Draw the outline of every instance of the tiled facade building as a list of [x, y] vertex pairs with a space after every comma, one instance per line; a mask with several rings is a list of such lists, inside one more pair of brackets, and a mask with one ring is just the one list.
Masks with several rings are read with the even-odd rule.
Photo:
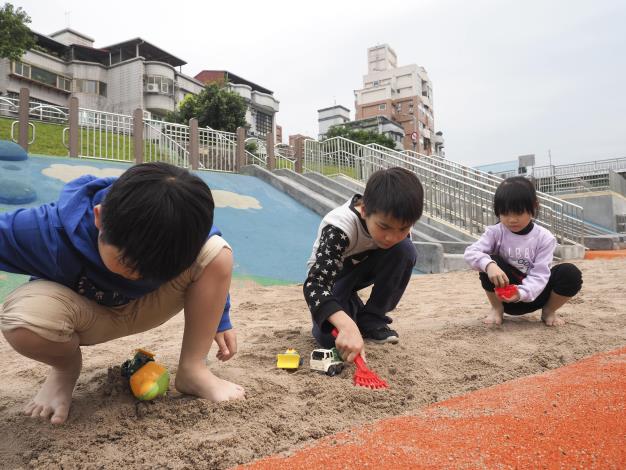
[[183, 74], [181, 68], [187, 62], [140, 38], [132, 39], [102, 48], [94, 48], [94, 39], [71, 29], [67, 28], [47, 36], [33, 31], [37, 43], [32, 49], [26, 52], [20, 61], [0, 60], [0, 96], [18, 97], [21, 87], [29, 88], [31, 101], [60, 106], [67, 106], [68, 98], [76, 96], [82, 108], [122, 114], [130, 114], [139, 108], [150, 113], [151, 117], [158, 119], [175, 110], [178, 104], [186, 95], [199, 93], [212, 78], [227, 78], [230, 87], [245, 99], [248, 105], [246, 117], [251, 135], [263, 137], [270, 131], [275, 131], [275, 117], [279, 103], [274, 97], [272, 91], [225, 71], [203, 71], [195, 78]]
[[368, 48], [368, 72], [363, 79], [363, 88], [355, 91], [356, 121], [379, 116], [383, 116], [401, 125], [404, 130], [403, 147], [408, 150], [414, 150], [420, 153], [431, 154], [442, 150], [443, 142], [441, 135], [435, 135], [434, 126], [434, 115], [432, 95], [432, 84], [425, 69], [414, 64], [398, 67], [396, 54], [390, 46], [386, 44]]
[[25, 53], [21, 60], [16, 62], [0, 59], [0, 94], [16, 97], [22, 87], [29, 87], [31, 99], [54, 105], [66, 106], [69, 97], [76, 96], [82, 108], [118, 113], [129, 114], [139, 107], [158, 118], [175, 109], [178, 102], [187, 94], [200, 92], [203, 87], [202, 83], [180, 72], [180, 68], [185, 62], [139, 37], [102, 48], [94, 48], [92, 38], [70, 29], [65, 29], [48, 36], [34, 32], [37, 46]]

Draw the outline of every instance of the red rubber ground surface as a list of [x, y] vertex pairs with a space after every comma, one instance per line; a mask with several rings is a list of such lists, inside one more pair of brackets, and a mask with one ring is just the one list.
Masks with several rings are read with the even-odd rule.
[[542, 374], [523, 378], [471, 393], [429, 406], [418, 416], [399, 417], [382, 421], [323, 439], [289, 457], [270, 457], [244, 467], [250, 469], [298, 469], [425, 468], [608, 469], [626, 469], [626, 347], [611, 352], [598, 354], [571, 365]]

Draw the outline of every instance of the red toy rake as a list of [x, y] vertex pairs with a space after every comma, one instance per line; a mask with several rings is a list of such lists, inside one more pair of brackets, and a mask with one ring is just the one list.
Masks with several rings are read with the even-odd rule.
[[[374, 389], [381, 389], [388, 388], [389, 386], [386, 381], [382, 379], [373, 371], [368, 368], [360, 353], [354, 360], [356, 368], [355, 373], [353, 377], [353, 381], [356, 386], [359, 386]], [[338, 330], [335, 327], [332, 331], [332, 335], [336, 338], [338, 334]]]

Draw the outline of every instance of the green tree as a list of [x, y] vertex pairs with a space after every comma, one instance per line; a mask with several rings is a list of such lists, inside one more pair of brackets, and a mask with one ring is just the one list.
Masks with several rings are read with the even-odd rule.
[[0, 58], [6, 58], [13, 61], [19, 61], [26, 51], [34, 47], [36, 41], [27, 24], [31, 22], [30, 18], [24, 10], [19, 6], [16, 10], [13, 5], [6, 2], [0, 10]]
[[197, 118], [200, 127], [208, 126], [214, 129], [230, 132], [235, 132], [238, 127], [246, 126], [245, 116], [247, 108], [245, 100], [235, 92], [230, 90], [226, 84], [216, 83], [209, 84], [197, 95], [188, 95], [180, 102], [177, 110], [167, 115], [166, 119], [173, 122], [186, 124], [192, 118]]
[[326, 140], [335, 137], [342, 137], [364, 145], [375, 143], [390, 149], [395, 149], [396, 145], [394, 140], [382, 134], [372, 131], [368, 131], [357, 129], [349, 129], [342, 125], [338, 125], [330, 128], [326, 134]]

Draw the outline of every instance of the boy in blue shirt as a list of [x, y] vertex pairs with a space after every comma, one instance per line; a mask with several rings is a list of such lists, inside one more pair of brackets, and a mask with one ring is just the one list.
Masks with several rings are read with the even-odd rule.
[[243, 398], [244, 390], [238, 385], [218, 378], [206, 368], [205, 361], [213, 340], [219, 345], [217, 358], [225, 362], [237, 352], [237, 340], [229, 319], [228, 291], [232, 273], [232, 254], [229, 246], [212, 226], [214, 206], [211, 191], [201, 179], [185, 170], [165, 163], [147, 163], [131, 167], [117, 179], [84, 176], [65, 185], [57, 203], [0, 214], [0, 270], [31, 275], [36, 279], [21, 286], [7, 296], [0, 310], [0, 329], [8, 342], [20, 354], [51, 366], [50, 372], [41, 389], [24, 410], [28, 415], [49, 419], [55, 425], [66, 421], [70, 408], [72, 393], [81, 369], [81, 346], [96, 344], [148, 330], [163, 323], [184, 308], [185, 327], [175, 385], [179, 391], [215, 401]]

